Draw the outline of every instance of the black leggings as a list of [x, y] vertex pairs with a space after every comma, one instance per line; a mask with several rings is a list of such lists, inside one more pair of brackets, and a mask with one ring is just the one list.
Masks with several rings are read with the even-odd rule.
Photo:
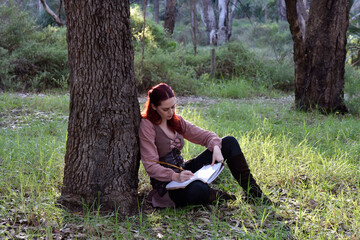
[[[195, 181], [191, 183], [184, 189], [169, 190], [169, 195], [171, 199], [175, 202], [176, 206], [181, 206], [202, 204], [207, 202], [209, 196], [210, 190], [209, 186], [201, 181]], [[222, 144], [221, 151], [224, 159], [229, 159], [230, 157], [238, 155], [242, 153], [238, 142], [235, 138], [231, 136], [226, 137], [222, 138]], [[206, 165], [211, 164], [212, 160], [212, 151], [206, 150], [199, 155], [197, 157], [186, 162], [184, 169], [192, 171], [193, 173], [200, 169], [202, 166]]]

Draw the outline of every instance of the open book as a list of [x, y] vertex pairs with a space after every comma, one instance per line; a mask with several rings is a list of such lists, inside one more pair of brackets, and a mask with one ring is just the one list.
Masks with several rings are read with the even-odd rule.
[[204, 182], [205, 183], [210, 183], [217, 178], [224, 168], [224, 165], [221, 163], [217, 163], [212, 166], [210, 165], [206, 165], [204, 166], [196, 172], [195, 172], [193, 177], [190, 179], [186, 181], [182, 182], [172, 181], [166, 185], [167, 190], [168, 189], [173, 189], [184, 188], [189, 184], [194, 181], [199, 180]]

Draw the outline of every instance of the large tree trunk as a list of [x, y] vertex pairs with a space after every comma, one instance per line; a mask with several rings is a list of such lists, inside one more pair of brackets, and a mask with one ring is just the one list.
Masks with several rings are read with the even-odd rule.
[[297, 16], [296, 4], [296, 0], [286, 0], [287, 15], [294, 43], [295, 81], [295, 103], [298, 109], [307, 110], [313, 108], [317, 108], [324, 112], [333, 112], [335, 111], [346, 112], [347, 109], [343, 101], [344, 95], [344, 80], [346, 49], [346, 33], [348, 25], [349, 11], [349, 0], [343, 0], [333, 1], [323, 0], [311, 1], [309, 17], [306, 26], [306, 34], [304, 39], [300, 29]]
[[63, 186], [59, 203], [69, 207], [81, 206], [82, 202], [86, 204], [101, 204], [102, 209], [116, 209], [123, 214], [130, 214], [137, 209], [138, 170], [139, 164], [139, 150], [137, 134], [140, 114], [135, 84], [133, 59], [133, 51], [130, 22], [130, 10], [129, 1], [98, 0], [88, 1], [64, 0], [67, 19], [67, 35], [69, 59], [70, 83], [70, 106]]
[[168, 33], [173, 34], [174, 29], [175, 25], [176, 15], [176, 9], [177, 1], [175, 0], [167, 0], [166, 2], [165, 15], [164, 24], [164, 28]]

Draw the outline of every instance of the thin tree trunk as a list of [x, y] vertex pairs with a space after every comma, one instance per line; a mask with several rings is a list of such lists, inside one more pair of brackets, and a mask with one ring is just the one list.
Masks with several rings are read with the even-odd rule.
[[140, 117], [140, 113], [136, 90], [136, 86], [134, 74], [133, 53], [130, 19], [130, 6], [129, 1], [98, 0], [88, 1], [65, 0], [64, 5], [67, 18], [67, 36], [69, 59], [70, 106], [63, 185], [59, 203], [69, 207], [80, 207], [84, 204], [100, 204], [103, 209], [116, 209], [122, 214], [129, 214], [137, 211], [137, 199], [139, 156], [139, 148], [137, 134]]
[[155, 22], [159, 24], [159, 0], [153, 0], [154, 10], [154, 18]]
[[174, 30], [176, 17], [176, 7], [177, 1], [175, 0], [167, 0], [166, 3], [165, 15], [164, 24], [164, 28], [168, 33], [172, 35]]
[[147, 0], [144, 0], [143, 5], [143, 20], [142, 37], [142, 54], [141, 67], [141, 71], [143, 71], [143, 64], [145, 57], [145, 37], [146, 21], [146, 14], [147, 4]]
[[61, 19], [63, 4], [63, 0], [59, 0], [59, 4], [58, 17]]
[[190, 0], [191, 16], [192, 29], [193, 39], [194, 54], [196, 57], [197, 51], [197, 22], [196, 5], [196, 0]]
[[278, 9], [279, 19], [285, 21], [286, 21], [287, 17], [286, 16], [286, 9], [285, 0], [278, 0]]
[[42, 13], [43, 9], [42, 5], [41, 0], [38, 0], [38, 16], [40, 17]]
[[229, 0], [218, 0], [219, 17], [218, 24], [218, 35], [217, 40], [218, 38], [217, 45], [221, 45], [225, 43], [227, 40], [228, 31], [229, 18], [228, 16], [229, 12], [228, 10]]
[[228, 29], [227, 42], [231, 41], [230, 40], [230, 38], [232, 34], [232, 28], [234, 13], [235, 13], [236, 5], [237, 1], [232, 1], [231, 6], [231, 10], [229, 16], [229, 22]]

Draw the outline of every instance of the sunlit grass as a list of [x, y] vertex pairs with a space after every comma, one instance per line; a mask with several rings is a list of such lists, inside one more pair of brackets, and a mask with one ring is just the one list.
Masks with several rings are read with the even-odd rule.
[[[24, 237], [31, 239], [63, 237], [77, 239], [85, 238], [120, 239], [234, 239], [238, 238], [259, 239], [356, 239], [360, 237], [359, 176], [360, 123], [358, 118], [350, 115], [339, 115], [323, 116], [316, 112], [307, 113], [295, 111], [292, 107], [292, 99], [284, 96], [276, 99], [261, 98], [237, 100], [218, 99], [210, 104], [202, 102], [179, 106], [178, 113], [188, 120], [203, 128], [216, 132], [221, 137], [231, 135], [237, 138], [257, 181], [267, 195], [280, 205], [267, 207], [248, 205], [241, 200], [242, 192], [227, 168], [215, 182], [214, 187], [234, 193], [239, 199], [233, 202], [215, 204], [210, 212], [202, 206], [173, 209], [153, 210], [145, 209], [140, 202], [138, 215], [126, 217], [117, 216], [116, 212], [109, 214], [102, 214], [92, 206], [84, 206], [82, 212], [70, 213], [56, 206], [56, 199], [59, 197], [63, 173], [67, 123], [68, 95], [55, 95], [19, 97], [13, 94], [2, 94], [0, 98], [1, 120], [0, 137], [0, 239], [8, 239]], [[203, 147], [186, 142], [183, 154], [185, 159], [189, 159], [204, 151]], [[140, 186], [138, 191], [146, 193], [150, 187], [148, 178], [142, 166], [139, 173]], [[15, 114], [14, 109], [20, 112]]]

